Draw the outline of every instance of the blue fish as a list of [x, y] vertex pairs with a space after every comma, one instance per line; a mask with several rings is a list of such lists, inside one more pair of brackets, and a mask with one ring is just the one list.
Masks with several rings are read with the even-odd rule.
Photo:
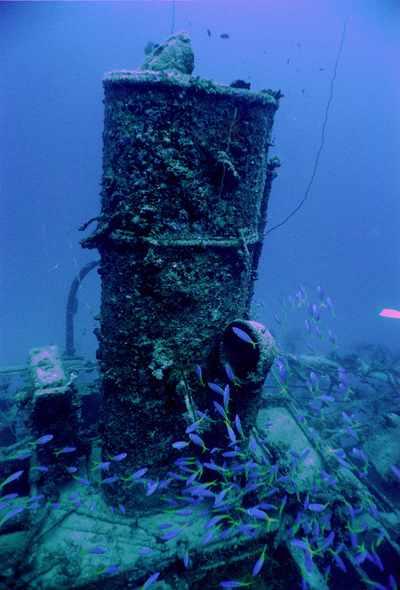
[[396, 477], [400, 482], [400, 470], [397, 466], [393, 465], [392, 464], [390, 468], [392, 472]]
[[224, 394], [223, 401], [225, 410], [227, 411], [228, 409], [230, 398], [230, 389], [229, 384], [227, 384], [224, 389]]
[[213, 402], [214, 407], [218, 414], [219, 414], [225, 419], [227, 419], [227, 416], [225, 411], [223, 407], [218, 402], [214, 401]]
[[204, 536], [202, 540], [202, 544], [205, 545], [209, 543], [213, 537], [215, 533], [215, 530], [211, 529], [213, 530], [208, 531], [205, 536]]
[[333, 543], [335, 538], [335, 532], [331, 531], [333, 532], [330, 532], [326, 539], [323, 542], [321, 546], [321, 550], [324, 551], [330, 547]]
[[18, 480], [21, 476], [23, 474], [24, 470], [18, 470], [6, 478], [0, 485], [0, 490], [6, 485], [14, 481]]
[[[87, 478], [81, 477], [75, 477], [76, 480], [81, 484], [86, 486], [90, 486], [90, 482]], [[103, 484], [105, 481], [104, 479]]]
[[212, 528], [213, 527], [226, 517], [226, 515], [222, 514], [218, 514], [220, 515], [216, 515], [213, 517], [206, 523], [205, 528], [208, 529]]
[[33, 466], [31, 469], [31, 471], [38, 471], [44, 473], [49, 471], [49, 468], [46, 466], [39, 465], [37, 466]]
[[0, 528], [4, 523], [23, 511], [25, 508], [20, 506], [13, 509], [10, 512], [6, 513], [4, 517], [0, 520]]
[[335, 316], [335, 312], [333, 303], [331, 298], [329, 297], [327, 297], [325, 301], [326, 301], [327, 307], [329, 308], [332, 315]]
[[101, 484], [109, 485], [114, 483], [119, 480], [119, 477], [117, 476], [111, 476], [102, 480]]
[[239, 385], [239, 381], [236, 376], [231, 366], [227, 361], [225, 364], [224, 362], [224, 369], [228, 379], [231, 382], [235, 385]]
[[56, 451], [55, 450], [55, 455], [57, 456], [61, 454], [69, 454], [74, 452], [78, 449], [76, 447], [72, 446], [66, 446], [62, 448]]
[[216, 393], [221, 394], [219, 395], [224, 396], [224, 389], [216, 383], [208, 382], [208, 385], [210, 389]]
[[119, 565], [117, 564], [113, 564], [109, 566], [103, 571], [104, 574], [109, 575], [115, 575], [119, 570]]
[[279, 376], [282, 383], [284, 383], [287, 379], [287, 372], [286, 367], [282, 360], [278, 358], [277, 360], [276, 358], [276, 364], [278, 368]]
[[117, 462], [119, 462], [123, 460], [127, 457], [127, 453], [125, 452], [123, 452], [109, 458], [112, 459], [110, 460]]
[[321, 301], [323, 301], [325, 296], [324, 292], [321, 286], [319, 284], [316, 288], [317, 293]]
[[144, 467], [145, 468], [140, 468], [140, 469], [136, 471], [131, 475], [131, 479], [134, 480], [138, 480], [142, 478], [144, 474], [148, 471], [148, 468]]
[[180, 528], [175, 528], [170, 531], [166, 532], [161, 538], [163, 539], [161, 540], [167, 541], [171, 540], [179, 535], [182, 531]]
[[234, 420], [236, 428], [239, 434], [244, 438], [244, 432], [242, 428], [241, 422], [239, 417], [236, 413], [236, 415]]
[[225, 580], [218, 585], [222, 588], [228, 589], [248, 586], [251, 584], [242, 581], [236, 580]]
[[215, 496], [214, 507], [218, 507], [222, 505], [224, 502], [224, 498], [227, 493], [229, 490], [230, 489], [226, 488], [220, 492]]
[[1, 497], [1, 500], [10, 500], [14, 499], [19, 496], [19, 494], [14, 492], [15, 493], [10, 493]]
[[319, 399], [324, 402], [329, 403], [336, 401], [334, 397], [329, 395], [324, 394], [319, 396], [318, 395], [318, 399]]
[[318, 376], [317, 376], [315, 372], [311, 371], [309, 374], [309, 384], [311, 387], [311, 389], [315, 388], [316, 389], [318, 388], [319, 382]]
[[154, 552], [154, 550], [149, 547], [145, 546], [141, 547], [140, 547], [138, 551], [139, 555], [148, 555]]
[[201, 385], [203, 386], [205, 385], [203, 377], [202, 369], [200, 365], [196, 365], [195, 368], [195, 372], [198, 379]]
[[321, 512], [325, 510], [328, 505], [329, 504], [313, 503], [309, 503], [308, 507], [308, 511], [309, 510], [313, 512]]
[[247, 514], [248, 512], [249, 516], [253, 517], [259, 520], [266, 520], [268, 519], [268, 515], [262, 510], [256, 507], [252, 507], [252, 508], [247, 509]]
[[368, 463], [368, 458], [364, 451], [355, 447], [352, 450], [352, 455], [356, 458], [366, 463]]
[[173, 443], [172, 442], [172, 447], [178, 450], [180, 450], [188, 446], [189, 444], [188, 442], [184, 441], [177, 441]]
[[148, 577], [142, 587], [142, 590], [146, 590], [157, 581], [158, 577], [159, 579], [160, 572], [155, 572], [155, 573]]
[[312, 318], [316, 321], [319, 321], [320, 319], [320, 315], [318, 307], [316, 304], [312, 304], [311, 307], [311, 314]]
[[331, 344], [336, 345], [336, 338], [332, 331], [330, 330], [328, 330], [328, 338], [331, 343]]
[[225, 423], [227, 430], [229, 438], [232, 444], [236, 444], [237, 443], [237, 439], [235, 433], [231, 427], [228, 423]]
[[254, 349], [256, 346], [256, 344], [248, 334], [242, 329], [238, 327], [234, 326], [233, 328], [232, 326], [232, 330], [237, 337], [243, 341], [247, 343], [252, 345]]
[[334, 557], [335, 564], [345, 573], [347, 573], [347, 569], [344, 562], [341, 557], [337, 554], [334, 554], [333, 559]]
[[252, 571], [252, 575], [253, 577], [257, 576], [260, 572], [264, 564], [265, 560], [266, 546], [265, 546], [259, 558], [256, 562], [254, 566]]
[[107, 549], [103, 547], [99, 546], [95, 546], [95, 547], [89, 549], [89, 554], [98, 555], [99, 555], [103, 554], [107, 552]]
[[54, 436], [53, 434], [45, 434], [35, 441], [37, 445], [44, 445], [53, 440]]
[[190, 566], [191, 561], [190, 558], [189, 553], [187, 549], [185, 549], [184, 554], [182, 558], [183, 563], [186, 569], [188, 569]]
[[157, 480], [153, 481], [149, 481], [147, 485], [146, 494], [146, 496], [150, 496], [155, 492], [159, 485], [159, 481]]
[[308, 546], [307, 542], [301, 539], [297, 539], [295, 538], [290, 541], [292, 545], [296, 547], [304, 550], [308, 550]]
[[204, 452], [207, 448], [204, 442], [200, 436], [194, 433], [192, 433], [188, 435], [193, 444], [202, 448]]
[[111, 461], [105, 461], [97, 464], [93, 469], [107, 470], [109, 469], [111, 465]]

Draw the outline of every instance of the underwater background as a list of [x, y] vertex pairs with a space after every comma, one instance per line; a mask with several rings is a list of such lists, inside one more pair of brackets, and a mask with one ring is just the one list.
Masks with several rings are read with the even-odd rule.
[[0, 590], [124, 589], [193, 590], [223, 588], [330, 590], [395, 590], [400, 587], [400, 233], [399, 110], [400, 4], [393, 0], [139, 1], [119, 2], [0, 2], [0, 470]]
[[[347, 29], [327, 122], [324, 147], [309, 197], [298, 213], [286, 224], [266, 237], [255, 294], [258, 316], [274, 329], [274, 314], [281, 314], [282, 298], [295, 294], [299, 285], [322, 286], [335, 304], [336, 316], [332, 329], [342, 350], [364, 343], [382, 344], [398, 351], [398, 324], [377, 317], [381, 307], [399, 306], [399, 174], [396, 155], [399, 151], [399, 34], [399, 4], [395, 1], [255, 1], [176, 2], [175, 31], [188, 31], [195, 49], [195, 74], [227, 83], [238, 78], [251, 82], [252, 89], [273, 88], [285, 94], [275, 120], [273, 154], [279, 156], [282, 164], [270, 197], [268, 227], [279, 224], [303, 198], [318, 150], [333, 70], [346, 17]], [[80, 248], [78, 226], [98, 212], [103, 111], [101, 79], [105, 71], [138, 67], [143, 62], [143, 50], [148, 41], [159, 42], [170, 34], [173, 16], [171, 2], [0, 2], [1, 118], [1, 314], [0, 357], [2, 363], [24, 363], [29, 347], [38, 343], [62, 343], [67, 290], [79, 267], [94, 257]], [[90, 274], [82, 287], [76, 339], [79, 351], [94, 359], [93, 317], [99, 309], [99, 283], [95, 272]], [[302, 340], [302, 327], [293, 324], [284, 331], [287, 341]], [[229, 39], [221, 39], [221, 33], [229, 33]]]

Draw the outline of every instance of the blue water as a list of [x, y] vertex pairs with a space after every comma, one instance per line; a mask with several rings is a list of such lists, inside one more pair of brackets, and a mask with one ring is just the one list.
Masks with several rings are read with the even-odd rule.
[[[325, 141], [315, 179], [306, 203], [288, 223], [271, 234], [265, 241], [254, 302], [264, 306], [259, 317], [272, 327], [283, 298], [294, 294], [301, 283], [314, 289], [320, 283], [335, 303], [337, 315], [334, 329], [343, 351], [364, 342], [386, 345], [398, 352], [399, 322], [378, 317], [381, 308], [400, 306], [399, 237], [400, 202], [398, 198], [400, 183], [397, 156], [400, 147], [399, 92], [399, 3], [374, 0], [355, 2], [321, 1], [176, 2], [174, 29], [190, 32], [196, 56], [195, 74], [226, 83], [238, 78], [251, 82], [253, 89], [278, 88], [285, 94], [275, 120], [273, 153], [283, 161], [270, 198], [268, 228], [283, 220], [304, 196], [318, 149], [333, 70], [346, 18], [347, 29], [330, 108]], [[63, 343], [65, 302], [68, 286], [79, 268], [93, 257], [93, 252], [82, 251], [77, 241], [83, 237], [76, 227], [98, 213], [103, 108], [101, 79], [105, 70], [137, 68], [143, 61], [143, 49], [148, 41], [158, 42], [167, 37], [174, 25], [171, 2], [88, 2], [81, 3], [0, 2], [1, 127], [0, 304], [0, 363], [24, 363], [29, 348], [38, 344]], [[80, 352], [93, 358], [96, 344], [92, 331], [99, 303], [99, 279], [93, 272], [82, 287], [77, 343]], [[229, 33], [230, 39], [220, 39], [220, 33]]]
[[[400, 430], [400, 320], [379, 315], [385, 307], [400, 311], [400, 175], [397, 157], [400, 151], [400, 30], [400, 3], [389, 0], [245, 0], [141, 1], [127, 2], [0, 2], [0, 532], [34, 532], [39, 538], [25, 569], [0, 539], [0, 557], [7, 565], [0, 572], [0, 590], [33, 589], [36, 574], [47, 588], [74, 588], [75, 577], [99, 577], [98, 588], [114, 588], [112, 580], [143, 557], [132, 578], [143, 587], [173, 588], [178, 579], [188, 584], [181, 588], [309, 588], [397, 590], [399, 549], [389, 541], [398, 535], [400, 456], [397, 444]], [[158, 340], [150, 369], [164, 381], [165, 397], [154, 395], [154, 413], [141, 391], [127, 393], [104, 388], [101, 400], [96, 357], [100, 283], [96, 270], [87, 274], [79, 288], [74, 343], [77, 355], [93, 364], [65, 365], [68, 385], [80, 404], [59, 403], [56, 397], [32, 404], [33, 385], [26, 386], [24, 368], [31, 348], [57, 344], [61, 354], [65, 349], [65, 312], [69, 286], [80, 270], [100, 255], [80, 247], [80, 225], [99, 214], [104, 110], [102, 79], [105, 72], [140, 67], [148, 41], [159, 43], [180, 30], [189, 33], [195, 54], [195, 75], [226, 84], [241, 78], [255, 91], [267, 88], [284, 93], [275, 118], [269, 155], [282, 161], [270, 195], [267, 225], [250, 320], [231, 329], [224, 341], [228, 363], [184, 367], [179, 383]], [[250, 542], [262, 522], [269, 546], [255, 542], [247, 562], [242, 555], [231, 571], [218, 567], [207, 573], [201, 558], [215, 534], [226, 548], [237, 533]], [[243, 431], [236, 407], [253, 391], [248, 366], [269, 370], [255, 432]], [[180, 460], [166, 476], [168, 465], [154, 466], [145, 444], [161, 447], [163, 405], [188, 427], [165, 444]], [[35, 351], [46, 360], [35, 372], [45, 378], [61, 372], [56, 349]], [[62, 520], [45, 535], [30, 526], [49, 516]], [[275, 364], [262, 357], [269, 345], [266, 327], [276, 339]], [[310, 458], [315, 479], [303, 487], [299, 473]], [[129, 420], [136, 436], [144, 426], [139, 449], [131, 442]], [[280, 542], [269, 561], [273, 524]], [[163, 562], [169, 548], [177, 543], [176, 562]], [[319, 584], [308, 578], [315, 562], [322, 573]], [[304, 567], [294, 567], [293, 546], [305, 561]], [[141, 385], [150, 367], [134, 367]], [[144, 522], [129, 521], [136, 508], [142, 518], [159, 511]], [[54, 569], [47, 578], [40, 569], [49, 560]], [[160, 563], [159, 572], [148, 556], [154, 551]], [[194, 409], [189, 395], [205, 404]], [[184, 390], [186, 407], [178, 412]], [[31, 425], [31, 407], [39, 407]], [[74, 515], [64, 522], [64, 510]]]

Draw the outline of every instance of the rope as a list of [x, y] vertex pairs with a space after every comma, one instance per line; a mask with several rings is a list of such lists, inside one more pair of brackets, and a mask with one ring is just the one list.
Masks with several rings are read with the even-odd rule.
[[311, 176], [302, 199], [291, 213], [282, 221], [268, 230], [264, 235], [267, 235], [276, 229], [284, 225], [292, 217], [293, 217], [302, 206], [308, 197], [312, 187], [318, 168], [321, 155], [325, 144], [326, 132], [331, 104], [334, 96], [334, 87], [341, 56], [343, 50], [346, 32], [348, 18], [346, 18], [343, 27], [339, 46], [334, 66], [333, 74], [330, 81], [329, 95], [325, 110], [324, 118], [321, 131], [320, 143], [315, 158]]
[[171, 27], [170, 34], [172, 35], [175, 31], [175, 23], [176, 5], [175, 0], [172, 0], [172, 4], [171, 23]]

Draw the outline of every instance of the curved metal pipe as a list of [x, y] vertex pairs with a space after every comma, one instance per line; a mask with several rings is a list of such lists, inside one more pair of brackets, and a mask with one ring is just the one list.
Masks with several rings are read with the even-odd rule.
[[64, 356], [69, 357], [74, 357], [76, 350], [74, 340], [74, 317], [78, 310], [78, 304], [77, 293], [81, 282], [92, 269], [99, 265], [100, 261], [98, 260], [89, 263], [82, 267], [77, 276], [73, 280], [69, 290], [66, 308], [65, 325], [66, 325], [65, 340], [65, 349]]
[[[261, 394], [265, 380], [276, 356], [277, 352], [274, 339], [268, 330], [263, 324], [251, 320], [235, 319], [225, 328], [222, 338], [220, 349], [220, 362], [224, 367], [228, 363], [236, 376], [238, 384], [235, 391], [234, 402], [235, 408], [243, 424], [249, 428], [255, 426], [257, 414], [263, 402]], [[238, 328], [248, 336], [250, 342], [238, 337], [232, 328]]]

